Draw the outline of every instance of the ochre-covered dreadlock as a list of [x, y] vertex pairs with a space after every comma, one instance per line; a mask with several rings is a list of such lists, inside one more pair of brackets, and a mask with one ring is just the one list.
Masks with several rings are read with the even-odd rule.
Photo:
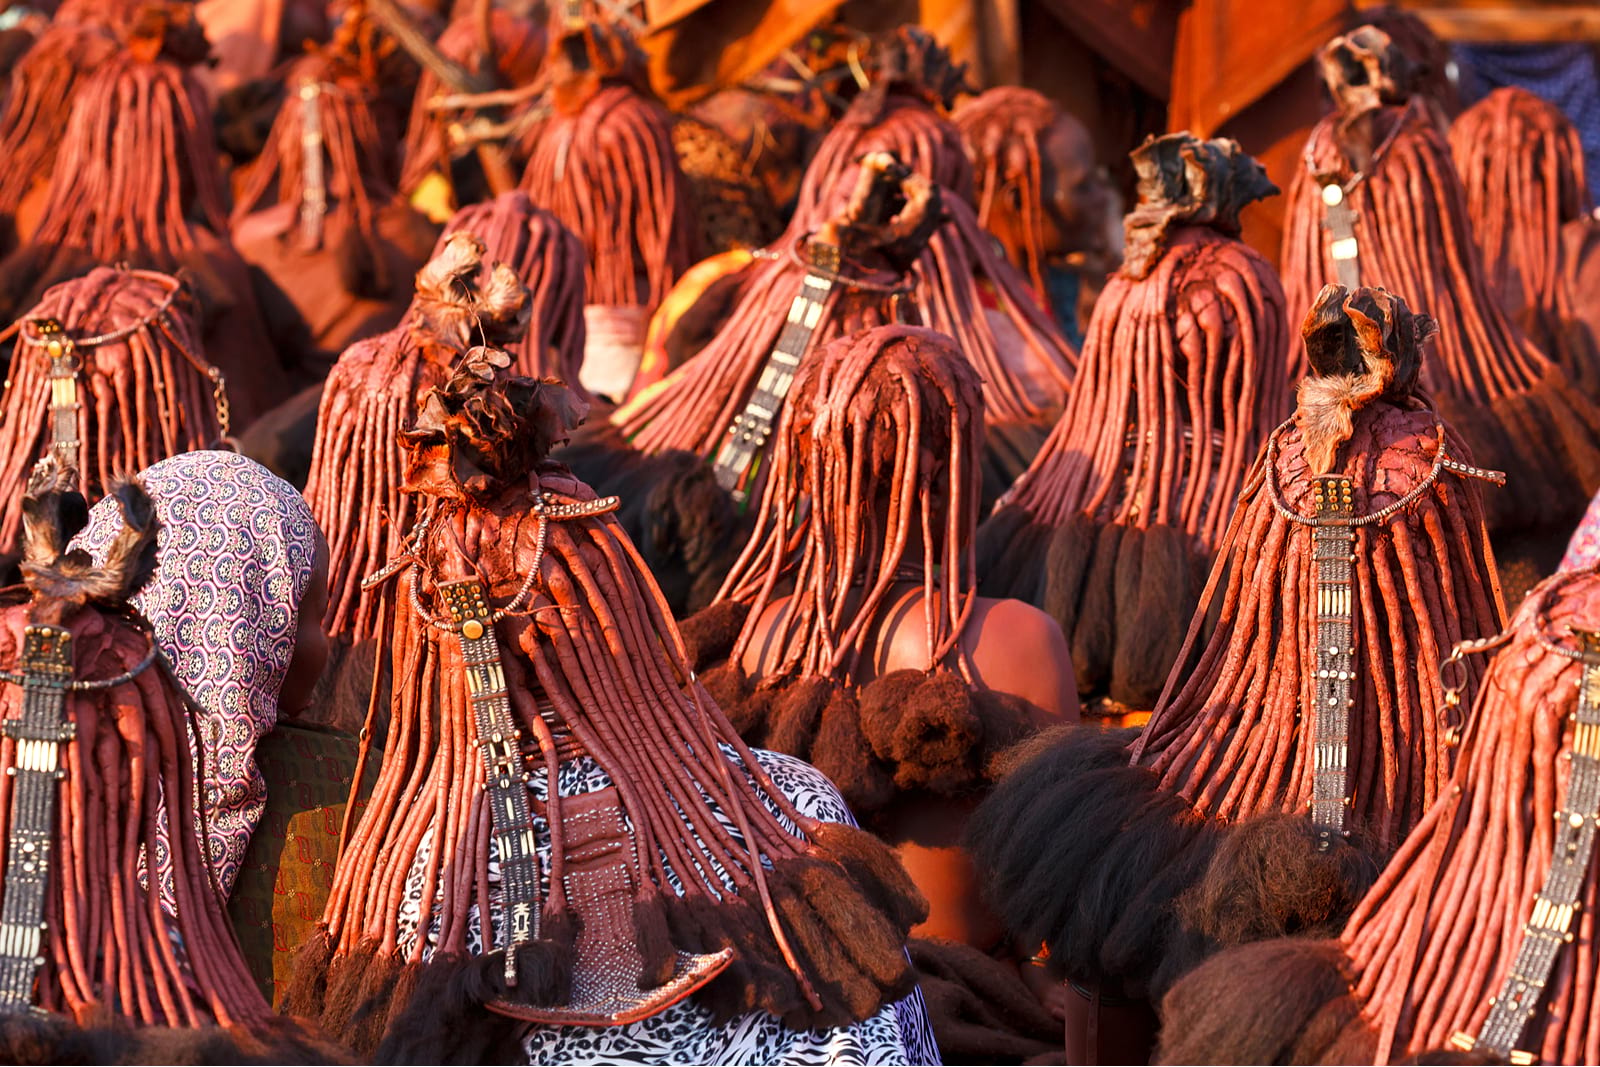
[[[130, 1028], [212, 1028], [221, 1027], [236, 1047], [211, 1052], [224, 1058], [295, 1055], [298, 1029], [276, 1018], [251, 979], [230, 927], [226, 907], [196, 833], [166, 834], [166, 826], [193, 827], [199, 817], [187, 699], [156, 655], [150, 629], [125, 604], [152, 573], [158, 524], [150, 500], [135, 482], [114, 489], [124, 521], [100, 568], [66, 546], [88, 511], [71, 474], [50, 459], [35, 472], [22, 505], [26, 526], [23, 590], [9, 590], [0, 609], [0, 717], [7, 725], [0, 747], [0, 814], [12, 846], [34, 852], [44, 875], [36, 981], [19, 1005], [11, 985], [0, 1024], [0, 1045], [11, 1056], [58, 1063], [56, 1050], [95, 1044], [78, 1027], [119, 1028], [120, 1055], [135, 1054], [141, 1040]], [[56, 651], [54, 628], [66, 629], [67, 685], [57, 724], [38, 706], [40, 667], [31, 657]], [[12, 862], [4, 891], [13, 932], [6, 954], [12, 961], [21, 956], [33, 865]], [[149, 886], [144, 864], [159, 857], [171, 874], [175, 906], [169, 912]], [[58, 770], [51, 797], [40, 798], [38, 777]], [[182, 1055], [182, 1037], [168, 1040], [167, 1056]], [[30, 1005], [53, 1015], [32, 1015]]]
[[[1328, 1063], [1498, 1062], [1507, 1049], [1490, 1047], [1462, 1056], [1461, 1046], [1477, 1040], [1498, 999], [1510, 996], [1518, 1033], [1509, 1047], [1541, 1063], [1600, 1064], [1600, 1000], [1593, 919], [1600, 895], [1592, 858], [1587, 853], [1571, 898], [1547, 882], [1554, 861], [1575, 845], [1593, 811], [1593, 799], [1578, 787], [1577, 759], [1594, 760], [1581, 708], [1587, 670], [1581, 632], [1600, 632], [1600, 575], [1588, 569], [1554, 576], [1533, 590], [1519, 609], [1479, 688], [1452, 781], [1363, 900], [1337, 942], [1275, 941], [1222, 953], [1175, 987], [1166, 1002], [1162, 1062], [1273, 1062]], [[1538, 947], [1530, 958], [1555, 956], [1545, 980], [1518, 967], [1519, 953]], [[1540, 982], [1519, 994], [1507, 986], [1513, 974]]]
[[1089, 135], [1081, 122], [1038, 91], [1015, 86], [1001, 86], [990, 89], [964, 103], [954, 111], [953, 120], [969, 148], [975, 164], [975, 199], [979, 224], [992, 231], [991, 219], [1005, 209], [1005, 199], [1015, 197], [1013, 211], [1021, 223], [1021, 247], [1011, 249], [1012, 261], [1025, 272], [1038, 293], [1047, 293], [1046, 261], [1051, 252], [1044, 222], [1052, 206], [1047, 203], [1045, 139], [1058, 123], [1073, 131], [1074, 138], [1086, 141]]
[[[433, 71], [424, 70], [418, 82], [403, 145], [403, 161], [399, 188], [408, 198], [416, 193], [430, 175], [445, 177], [455, 187], [452, 162], [456, 152], [451, 143], [446, 113], [429, 106], [446, 91]], [[545, 27], [539, 20], [520, 17], [498, 5], [490, 12], [493, 47], [493, 72], [502, 87], [515, 88], [533, 83], [545, 58], [547, 39]], [[474, 13], [454, 19], [434, 43], [440, 54], [475, 71], [484, 71], [490, 59], [482, 53], [481, 23]], [[456, 203], [470, 201], [477, 190], [469, 188], [456, 191]]]
[[8, 91], [0, 117], [0, 158], [7, 162], [0, 174], [0, 212], [16, 220], [17, 230], [6, 243], [7, 252], [30, 233], [34, 219], [17, 217], [30, 193], [49, 178], [77, 87], [116, 52], [115, 40], [105, 25], [63, 22], [58, 19], [48, 26], [12, 69]]
[[1230, 140], [1199, 141], [1184, 133], [1150, 139], [1133, 154], [1142, 202], [1126, 219], [1128, 258], [1097, 301], [1070, 402], [1047, 441], [978, 534], [979, 569], [985, 594], [1024, 598], [1049, 610], [1070, 638], [1079, 690], [1146, 710], [1159, 695], [1247, 472], [1271, 428], [1289, 407], [1283, 364], [1289, 341], [1283, 293], [1270, 264], [1238, 239], [1240, 209], [1275, 190], [1257, 163]]
[[170, 272], [187, 269], [200, 300], [205, 345], [233, 388], [234, 421], [240, 428], [284, 396], [286, 379], [260, 319], [247, 269], [227, 241], [225, 199], [211, 127], [211, 113], [188, 65], [204, 57], [206, 44], [188, 8], [158, 4], [142, 8], [124, 50], [106, 60], [78, 89], [53, 171], [42, 216], [31, 240], [0, 263], [0, 311], [10, 318], [37, 301], [45, 288], [98, 264], [123, 263]]
[[[983, 433], [981, 386], [950, 338], [919, 327], [883, 326], [833, 340], [801, 366], [779, 427], [753, 532], [714, 606], [685, 629], [696, 631], [697, 658], [726, 651], [728, 663], [705, 678], [747, 740], [809, 759], [836, 783], [859, 815], [869, 818], [903, 789], [961, 796], [982, 779], [989, 754], [1017, 739], [1031, 725], [1026, 709], [978, 686], [962, 637], [976, 594], [971, 545], [976, 523]], [[871, 657], [896, 588], [910, 581], [923, 587], [922, 614], [927, 643], [925, 669], [894, 672], [871, 680]], [[757, 636], [773, 657], [752, 691], [740, 665]], [[698, 637], [743, 616], [730, 647], [712, 650]], [[763, 616], [780, 597], [786, 601], [779, 620], [766, 632]]]
[[525, 337], [506, 343], [505, 348], [514, 355], [513, 372], [526, 377], [558, 377], [581, 396], [586, 396], [578, 378], [583, 364], [585, 337], [584, 245], [553, 214], [535, 206], [524, 192], [516, 190], [459, 210], [447, 224], [436, 253], [441, 251], [452, 234], [470, 232], [485, 244], [485, 272], [495, 263], [506, 263], [529, 290], [531, 316]]
[[[1295, 419], [1274, 431], [1247, 482], [1179, 659], [1161, 699], [1143, 733], [1078, 728], [1038, 741], [975, 816], [968, 837], [998, 912], [1024, 944], [1047, 940], [1057, 972], [1122, 983], [1135, 994], [1155, 994], [1215, 947], [1290, 933], [1338, 929], [1382, 863], [1445, 787], [1449, 770], [1440, 664], [1456, 643], [1495, 634], [1504, 614], [1478, 492], [1464, 446], [1418, 394], [1422, 350], [1434, 325], [1383, 290], [1328, 286], [1302, 330], [1314, 375], [1302, 384]], [[1469, 668], [1465, 688], [1476, 692], [1482, 671]]]
[[374, 61], [330, 51], [295, 62], [285, 79], [290, 91], [239, 198], [233, 217], [233, 239], [245, 259], [263, 271], [291, 305], [285, 318], [309, 330], [309, 337], [296, 339], [313, 373], [326, 366], [354, 339], [393, 327], [410, 301], [412, 276], [432, 247], [435, 230], [422, 216], [396, 198], [391, 147], [384, 142], [374, 110], [378, 95]]
[[187, 294], [177, 279], [149, 271], [97, 268], [83, 277], [54, 286], [19, 322], [19, 342], [0, 404], [0, 548], [13, 547], [22, 523], [18, 504], [35, 462], [56, 448], [54, 355], [51, 342], [61, 345], [76, 411], [68, 416], [76, 489], [92, 499], [104, 494], [123, 475], [179, 453], [213, 446], [226, 431], [221, 421], [226, 407], [225, 383], [206, 359]]
[[1600, 380], [1600, 352], [1586, 330], [1574, 327], [1574, 297], [1562, 268], [1562, 227], [1588, 212], [1589, 192], [1585, 178], [1583, 147], [1576, 128], [1560, 109], [1522, 88], [1508, 87], [1495, 90], [1457, 117], [1450, 130], [1450, 148], [1464, 189], [1471, 231], [1482, 254], [1486, 283], [1509, 315], [1580, 384]]
[[[347, 1020], [365, 1018], [353, 1036], [359, 1046], [387, 1031], [392, 1044], [422, 1058], [485, 1040], [494, 1000], [515, 1011], [560, 1009], [574, 988], [573, 935], [586, 901], [570, 895], [566, 876], [588, 831], [577, 814], [583, 802], [557, 789], [561, 762], [583, 754], [594, 761], [616, 788], [636, 864], [631, 909], [586, 920], [620, 926], [642, 961], [640, 989], [655, 988], [672, 974], [674, 949], [698, 955], [731, 948], [733, 964], [694, 996], [723, 1018], [765, 1010], [800, 1028], [836, 1025], [869, 1015], [910, 986], [904, 936], [923, 908], [885, 846], [860, 831], [807, 818], [791, 806], [689, 671], [681, 640], [651, 577], [603, 501], [544, 456], [581, 417], [583, 404], [557, 383], [505, 377], [506, 353], [477, 348], [459, 374], [427, 400], [416, 431], [405, 436], [408, 490], [420, 495], [419, 521], [394, 569], [404, 586], [394, 623], [394, 722], [374, 795], [336, 873], [323, 936], [307, 946], [290, 1003], [325, 1006], [324, 1019], [344, 1033]], [[491, 617], [527, 776], [543, 780], [542, 821], [531, 827], [549, 876], [538, 874], [540, 914], [532, 940], [518, 943], [515, 983], [505, 980], [507, 940], [485, 875], [502, 846], [492, 840], [478, 723], [469, 707], [462, 644], [438, 628], [443, 583], [476, 576], [499, 611]], [[402, 933], [396, 920], [405, 899], [421, 894], [416, 934]], [[470, 955], [473, 931], [481, 928], [485, 955]]]
[[402, 458], [395, 437], [409, 427], [424, 393], [447, 380], [458, 357], [480, 337], [498, 342], [522, 337], [528, 318], [528, 293], [511, 267], [496, 263], [484, 278], [484, 244], [465, 232], [452, 235], [416, 277], [416, 297], [401, 326], [377, 337], [360, 341], [345, 351], [330, 374], [321, 399], [311, 469], [304, 494], [329, 546], [329, 602], [325, 625], [332, 637], [375, 638], [381, 624], [382, 590], [363, 590], [363, 581], [399, 552], [413, 516], [412, 498], [401, 494]]
[[1389, 288], [1427, 308], [1442, 324], [1438, 359], [1431, 364], [1430, 383], [1436, 401], [1482, 462], [1508, 472], [1507, 490], [1491, 501], [1491, 518], [1497, 529], [1542, 524], [1579, 509], [1600, 483], [1600, 411], [1507, 317], [1489, 287], [1472, 233], [1464, 193], [1430, 104], [1421, 95], [1409, 95], [1409, 64], [1381, 29], [1363, 27], [1325, 47], [1321, 60], [1339, 108], [1312, 131], [1290, 190], [1282, 257], [1284, 286], [1291, 315], [1308, 306], [1323, 282], [1340, 277], [1327, 199], [1339, 197], [1339, 208], [1354, 211], [1353, 232], [1361, 282]]
[[589, 303], [608, 307], [644, 307], [650, 315], [679, 275], [694, 261], [696, 232], [688, 184], [681, 171], [672, 142], [672, 117], [649, 90], [642, 53], [623, 28], [596, 22], [564, 37], [546, 70], [551, 83], [548, 116], [530, 128], [525, 143], [533, 145], [521, 184], [535, 203], [551, 211], [582, 240], [589, 254], [587, 285]]
[[870, 86], [856, 97], [818, 147], [802, 181], [795, 211], [797, 216], [815, 217], [825, 206], [838, 179], [869, 152], [890, 152], [905, 164], [970, 204], [973, 199], [973, 169], [958, 129], [947, 117], [959, 93], [967, 90], [965, 66], [953, 64], [947, 51], [920, 27], [906, 25], [873, 42], [870, 53]]

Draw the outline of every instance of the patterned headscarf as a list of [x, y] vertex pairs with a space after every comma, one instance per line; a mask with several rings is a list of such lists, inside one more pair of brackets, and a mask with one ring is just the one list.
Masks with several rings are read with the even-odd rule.
[[[224, 893], [230, 892], [251, 836], [265, 808], [266, 784], [255, 762], [256, 742], [276, 724], [280, 689], [294, 653], [299, 607], [315, 567], [316, 526], [300, 493], [256, 462], [231, 451], [196, 451], [155, 463], [139, 475], [160, 522], [156, 573], [132, 603], [150, 621], [163, 656], [201, 710], [199, 752], [203, 758], [208, 853]], [[91, 510], [89, 524], [75, 542], [98, 561], [122, 524], [116, 502], [107, 498]]]

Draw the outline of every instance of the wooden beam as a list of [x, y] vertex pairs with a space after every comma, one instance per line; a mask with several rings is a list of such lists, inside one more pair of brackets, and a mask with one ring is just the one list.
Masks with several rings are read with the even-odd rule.
[[1151, 95], [1163, 100], [1169, 98], [1178, 5], [1161, 0], [1041, 0], [1042, 5], [1083, 42]]

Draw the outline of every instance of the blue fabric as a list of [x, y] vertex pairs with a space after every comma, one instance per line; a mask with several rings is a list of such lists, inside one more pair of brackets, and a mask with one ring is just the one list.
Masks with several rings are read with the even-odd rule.
[[1047, 264], [1045, 272], [1046, 296], [1058, 326], [1075, 350], [1081, 350], [1084, 338], [1083, 330], [1077, 320], [1077, 311], [1081, 282], [1078, 272], [1059, 265]]
[[1460, 88], [1463, 105], [1469, 105], [1499, 87], [1516, 86], [1532, 92], [1561, 109], [1577, 128], [1584, 147], [1585, 167], [1591, 186], [1600, 180], [1600, 69], [1593, 49], [1583, 42], [1533, 45], [1489, 44], [1455, 44], [1454, 54], [1461, 71]]

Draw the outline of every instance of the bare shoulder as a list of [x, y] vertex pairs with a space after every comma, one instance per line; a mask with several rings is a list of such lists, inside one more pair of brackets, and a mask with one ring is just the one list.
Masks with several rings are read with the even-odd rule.
[[1069, 648], [1059, 624], [1049, 614], [1021, 600], [978, 598], [963, 641], [982, 685], [1029, 700], [1043, 712], [1042, 725], [1079, 719], [1079, 706]]

